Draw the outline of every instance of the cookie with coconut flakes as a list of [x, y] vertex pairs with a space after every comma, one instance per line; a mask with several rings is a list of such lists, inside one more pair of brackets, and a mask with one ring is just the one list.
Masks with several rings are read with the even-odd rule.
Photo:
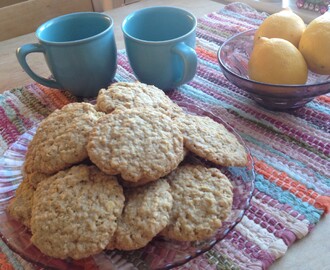
[[184, 157], [183, 137], [180, 131], [172, 119], [159, 111], [149, 107], [123, 110], [117, 110], [102, 117], [93, 128], [88, 139], [87, 149], [90, 160], [106, 173], [114, 175], [120, 174], [125, 181], [137, 182], [141, 180], [148, 181], [154, 181], [166, 175], [177, 167]]
[[61, 171], [54, 175], [39, 183], [33, 197], [32, 217], [31, 219], [32, 243], [40, 249], [42, 253], [52, 257], [63, 259], [69, 258], [80, 259], [99, 253], [107, 246], [117, 227], [117, 219], [121, 214], [124, 204], [124, 197], [122, 188], [119, 184], [115, 176], [106, 175], [94, 166], [78, 165], [66, 170]]
[[171, 192], [173, 199], [173, 205], [170, 216], [170, 222], [160, 234], [170, 239], [181, 241], [191, 241], [204, 240], [214, 235], [221, 226], [223, 221], [227, 218], [231, 210], [233, 198], [232, 185], [226, 176], [218, 168], [208, 168], [202, 165], [194, 165], [188, 164], [179, 167], [166, 177], [171, 187]]
[[33, 138], [28, 147], [24, 168], [26, 174], [39, 172], [45, 174], [52, 174], [69, 167], [72, 165], [80, 162], [88, 157], [86, 148], [88, 135], [96, 122], [104, 113], [96, 111], [93, 105], [86, 103], [72, 103], [64, 106], [62, 109], [55, 111], [42, 121], [37, 129], [36, 133]]
[[102, 111], [106, 113], [110, 113], [116, 109], [128, 109], [139, 108], [148, 106], [161, 111], [169, 116], [173, 117], [183, 112], [181, 108], [177, 105], [160, 89], [152, 85], [148, 85], [143, 83], [137, 82], [117, 82], [110, 85], [108, 89], [101, 89], [98, 95], [96, 105], [98, 110]]
[[180, 115], [176, 120], [181, 131], [184, 137], [184, 144], [187, 149], [199, 156], [219, 165], [226, 166], [245, 166], [247, 163], [247, 153], [244, 147], [238, 140], [233, 133], [227, 130], [225, 126], [206, 116], [202, 116], [186, 114], [184, 115]]

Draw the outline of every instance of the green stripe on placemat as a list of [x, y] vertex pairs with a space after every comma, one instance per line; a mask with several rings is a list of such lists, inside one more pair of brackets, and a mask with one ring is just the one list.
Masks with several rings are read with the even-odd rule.
[[226, 270], [237, 270], [241, 269], [237, 266], [235, 264], [230, 258], [222, 254], [218, 253], [213, 250], [211, 250], [205, 253], [205, 257], [207, 258], [210, 265], [216, 265], [217, 269]]

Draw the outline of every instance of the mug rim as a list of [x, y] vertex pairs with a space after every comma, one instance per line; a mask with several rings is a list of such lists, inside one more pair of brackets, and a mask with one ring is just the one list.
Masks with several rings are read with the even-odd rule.
[[[123, 31], [124, 36], [128, 37], [134, 41], [146, 44], [164, 44], [183, 39], [187, 36], [194, 32], [197, 26], [197, 19], [195, 15], [189, 11], [185, 9], [179, 7], [171, 6], [151, 6], [153, 7], [148, 7], [137, 10], [127, 15], [121, 25], [122, 33]], [[175, 38], [158, 41], [155, 41], [140, 39], [129, 34], [127, 32], [125, 29], [125, 26], [130, 18], [139, 13], [144, 12], [148, 10], [152, 10], [153, 9], [167, 9], [178, 10], [185, 13], [190, 16], [193, 20], [193, 25], [190, 31], [189, 31], [183, 35], [180, 36]]]
[[[113, 28], [114, 22], [111, 16], [108, 15], [103, 13], [97, 12], [88, 11], [86, 12], [77, 12], [61, 15], [48, 20], [40, 25], [35, 32], [35, 34], [38, 40], [45, 44], [53, 45], [57, 45], [62, 46], [60, 45], [76, 44], [83, 43], [97, 38]], [[81, 15], [85, 16], [87, 15], [96, 17], [101, 18], [105, 18], [109, 21], [109, 25], [102, 31], [95, 35], [80, 39], [76, 40], [66, 41], [52, 41], [41, 38], [40, 34], [46, 28], [54, 23], [58, 22], [64, 18], [76, 17]]]

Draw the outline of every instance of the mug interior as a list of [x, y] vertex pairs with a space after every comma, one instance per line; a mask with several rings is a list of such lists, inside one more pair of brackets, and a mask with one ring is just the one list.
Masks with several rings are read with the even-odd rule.
[[153, 7], [140, 10], [129, 15], [124, 21], [122, 27], [124, 33], [136, 39], [147, 41], [164, 41], [178, 38], [187, 34], [194, 30], [196, 26], [196, 20], [194, 16], [188, 12], [179, 8], [169, 7]]
[[111, 18], [105, 15], [97, 13], [89, 12], [82, 12], [78, 13], [64, 15], [50, 20], [42, 25], [38, 28], [36, 33], [38, 38], [46, 42], [67, 42], [78, 41], [95, 36], [103, 32], [109, 28], [112, 24]]

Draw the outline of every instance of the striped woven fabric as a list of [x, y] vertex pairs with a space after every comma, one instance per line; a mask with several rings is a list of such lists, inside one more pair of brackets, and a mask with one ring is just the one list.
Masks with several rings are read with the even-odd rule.
[[[316, 226], [322, 215], [330, 209], [330, 95], [324, 95], [316, 98], [302, 108], [287, 112], [271, 112], [259, 106], [244, 92], [227, 81], [218, 66], [216, 54], [219, 47], [226, 39], [234, 34], [257, 27], [268, 14], [258, 12], [245, 4], [238, 3], [228, 4], [223, 10], [200, 18], [197, 31], [197, 51], [199, 58], [198, 72], [193, 81], [170, 92], [169, 96], [174, 100], [183, 100], [201, 106], [214, 114], [219, 115], [235, 129], [245, 141], [254, 159], [256, 175], [255, 188], [250, 206], [240, 223], [229, 233], [225, 239], [215, 245], [212, 249], [177, 269], [266, 269], [278, 258], [284, 255], [290, 245], [296, 240], [305, 237], [315, 225]], [[50, 89], [37, 84], [33, 84], [5, 92], [0, 98], [0, 148], [2, 153], [25, 132], [55, 109], [77, 99], [63, 91]], [[35, 269], [34, 267], [10, 251], [6, 245], [1, 242], [0, 264], [9, 269]], [[115, 81], [135, 81], [133, 76], [124, 51], [120, 51], [118, 57], [118, 68]]]

